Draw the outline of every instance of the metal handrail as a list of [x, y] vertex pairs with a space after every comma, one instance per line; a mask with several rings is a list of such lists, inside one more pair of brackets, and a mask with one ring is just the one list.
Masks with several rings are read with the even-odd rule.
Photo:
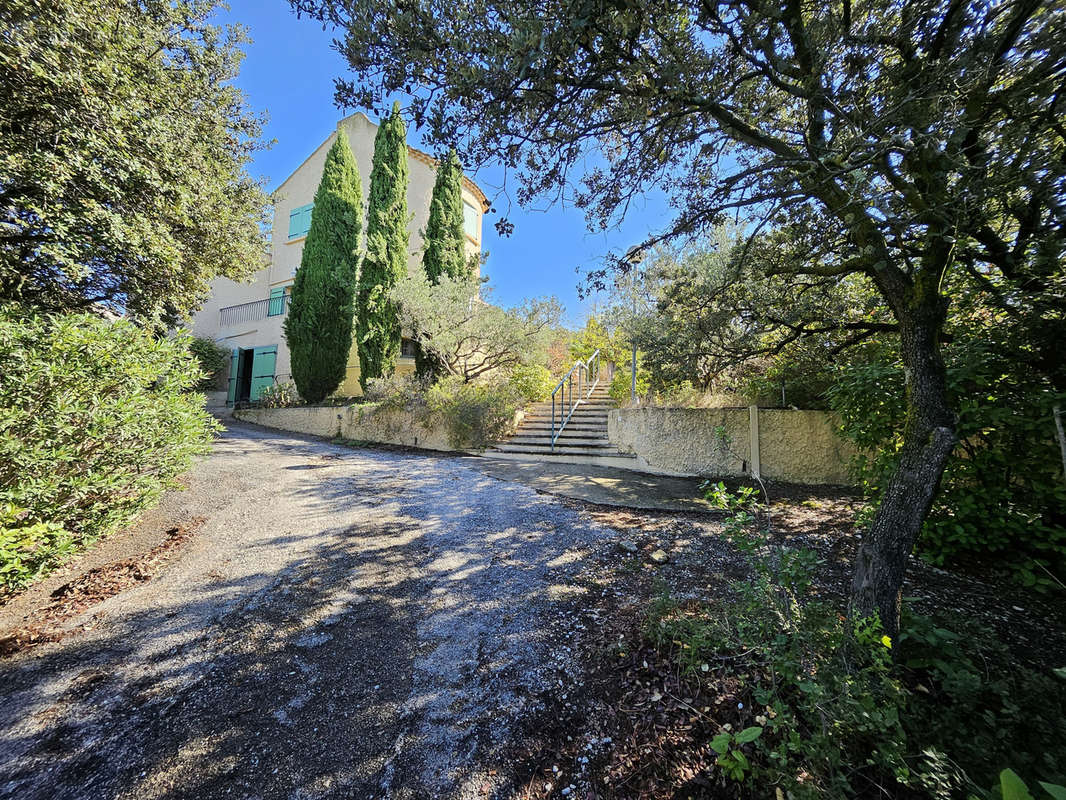
[[219, 312], [219, 321], [220, 327], [260, 320], [272, 316], [281, 316], [288, 312], [291, 301], [291, 295], [279, 295], [277, 296], [221, 308]]
[[[556, 442], [578, 405], [589, 397], [599, 383], [600, 350], [598, 349], [585, 361], [577, 361], [557, 385], [551, 394], [552, 406], [551, 429], [551, 450], [553, 451]], [[560, 423], [557, 432], [556, 427], [556, 394], [559, 394], [558, 406]], [[578, 386], [578, 400], [574, 402], [573, 395], [575, 376]]]

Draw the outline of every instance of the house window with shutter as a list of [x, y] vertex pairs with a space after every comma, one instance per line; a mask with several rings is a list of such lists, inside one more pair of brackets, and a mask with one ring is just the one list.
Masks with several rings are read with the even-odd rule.
[[313, 205], [312, 203], [294, 209], [290, 212], [290, 216], [288, 238], [293, 239], [307, 234], [310, 228]]
[[467, 236], [475, 241], [479, 241], [479, 219], [477, 209], [468, 202], [464, 201], [463, 206], [463, 213], [464, 231]]

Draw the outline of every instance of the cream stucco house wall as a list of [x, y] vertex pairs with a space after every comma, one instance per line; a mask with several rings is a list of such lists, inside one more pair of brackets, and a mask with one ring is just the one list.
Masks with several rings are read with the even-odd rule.
[[[191, 319], [192, 334], [210, 338], [233, 351], [229, 380], [229, 402], [257, 399], [263, 388], [290, 378], [290, 357], [281, 326], [288, 309], [288, 296], [301, 256], [326, 155], [336, 136], [335, 131], [275, 190], [270, 252], [264, 267], [246, 284], [217, 278], [204, 305]], [[409, 183], [408, 198], [410, 246], [409, 266], [421, 264], [423, 245], [422, 234], [428, 222], [430, 201], [435, 178], [436, 160], [411, 146], [408, 150]], [[368, 194], [377, 125], [360, 112], [340, 120], [337, 127], [345, 130], [360, 170], [364, 200]], [[469, 178], [463, 177], [464, 224], [470, 254], [481, 253], [482, 216], [489, 206], [484, 194]], [[353, 346], [346, 379], [336, 394], [343, 396], [360, 395], [358, 358]], [[397, 366], [397, 372], [413, 371], [415, 362], [406, 339]]]

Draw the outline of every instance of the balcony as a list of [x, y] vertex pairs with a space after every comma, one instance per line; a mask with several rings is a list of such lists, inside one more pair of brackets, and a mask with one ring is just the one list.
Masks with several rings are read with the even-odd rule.
[[220, 327], [225, 327], [257, 321], [272, 316], [281, 316], [288, 312], [290, 301], [290, 295], [283, 295], [221, 308], [219, 312], [219, 321]]

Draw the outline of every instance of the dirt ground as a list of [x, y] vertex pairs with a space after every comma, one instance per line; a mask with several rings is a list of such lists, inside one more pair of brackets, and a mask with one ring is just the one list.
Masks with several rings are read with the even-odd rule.
[[[715, 796], [698, 750], [712, 728], [713, 710], [693, 707], [682, 680], [636, 642], [649, 601], [664, 590], [683, 601], [713, 598], [746, 572], [715, 514], [629, 510], [562, 498], [484, 473], [470, 458], [363, 449], [233, 423], [210, 456], [189, 473], [186, 492], [172, 493], [138, 525], [99, 544], [69, 567], [0, 607], [0, 798], [414, 798]], [[930, 608], [950, 603], [986, 620], [1022, 651], [1066, 653], [1061, 609], [993, 588], [993, 583], [934, 570], [914, 561], [908, 593]], [[843, 599], [855, 545], [850, 519], [858, 500], [844, 491], [771, 486], [776, 530], [823, 555], [818, 591]], [[686, 754], [673, 760], [655, 747]]]

